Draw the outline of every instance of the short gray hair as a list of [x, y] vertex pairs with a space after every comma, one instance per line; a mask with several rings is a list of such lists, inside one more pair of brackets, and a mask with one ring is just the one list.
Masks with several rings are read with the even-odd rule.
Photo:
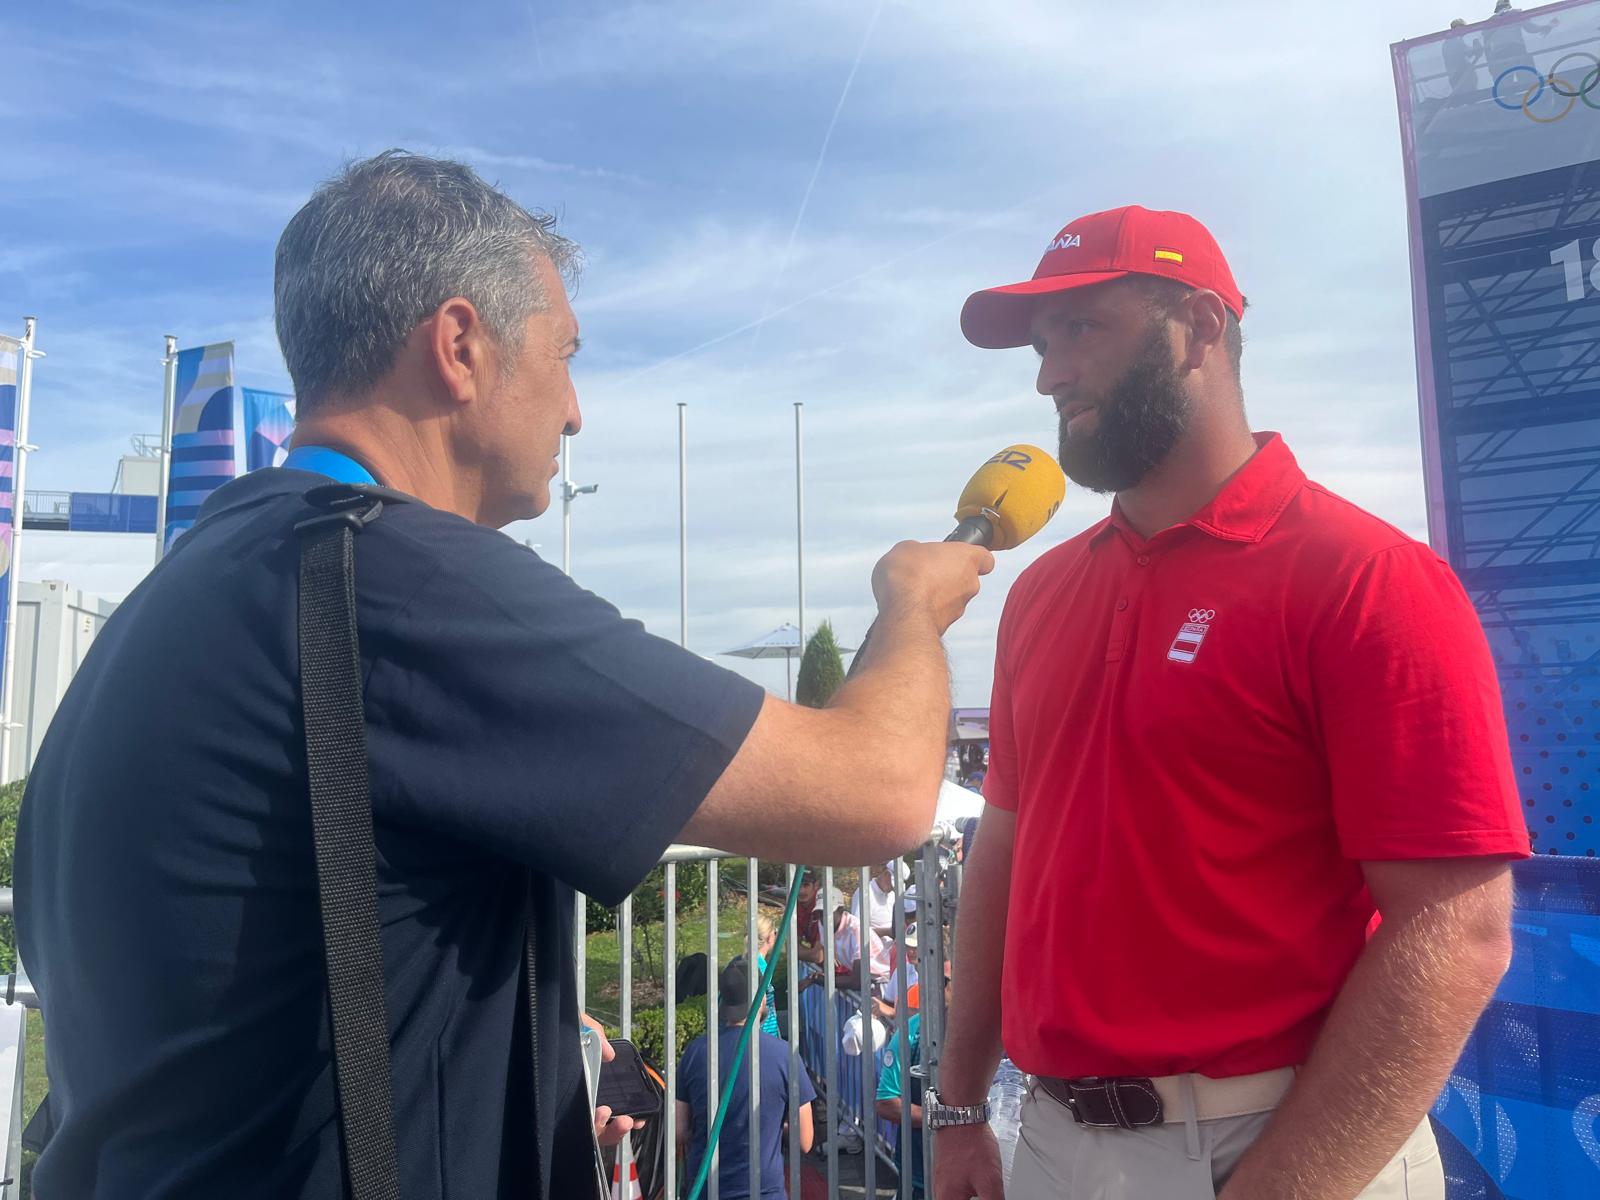
[[352, 163], [320, 186], [289, 222], [276, 246], [274, 291], [276, 332], [303, 414], [336, 395], [360, 395], [372, 389], [390, 369], [405, 338], [445, 300], [458, 294], [472, 301], [497, 343], [513, 352], [520, 348], [527, 319], [550, 303], [532, 267], [542, 258], [570, 282], [582, 265], [578, 245], [555, 232], [556, 217], [525, 209], [461, 163], [392, 150]]

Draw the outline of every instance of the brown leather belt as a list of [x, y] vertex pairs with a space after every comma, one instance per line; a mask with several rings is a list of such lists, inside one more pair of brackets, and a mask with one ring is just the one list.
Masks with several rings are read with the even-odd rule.
[[1154, 1086], [1153, 1080], [1147, 1077], [1087, 1077], [1071, 1079], [1037, 1076], [1034, 1081], [1053, 1099], [1067, 1108], [1076, 1122], [1089, 1127], [1130, 1129], [1162, 1123], [1165, 1116], [1162, 1101]]

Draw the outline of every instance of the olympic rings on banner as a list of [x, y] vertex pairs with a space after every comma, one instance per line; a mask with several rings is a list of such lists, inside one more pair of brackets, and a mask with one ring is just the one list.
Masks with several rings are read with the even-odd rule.
[[1192, 622], [1203, 621], [1211, 621], [1215, 616], [1215, 609], [1202, 609], [1196, 608], [1190, 610], [1188, 614], [1188, 620]]
[[[1592, 110], [1600, 111], [1600, 104], [1591, 98], [1600, 84], [1600, 57], [1584, 51], [1574, 51], [1564, 55], [1555, 62], [1547, 74], [1541, 74], [1530, 64], [1521, 64], [1506, 68], [1495, 77], [1491, 90], [1491, 97], [1498, 106], [1508, 111], [1519, 111], [1532, 122], [1548, 125], [1564, 119], [1580, 101]], [[1530, 75], [1534, 78], [1516, 103], [1509, 102], [1502, 94], [1502, 86], [1508, 77], [1519, 73]], [[1537, 115], [1532, 109], [1547, 89], [1567, 102], [1551, 115]], [[1569, 78], [1559, 73], [1563, 65], [1574, 60], [1586, 60], [1593, 65], [1582, 77], [1578, 86], [1573, 88]], [[1518, 85], [1512, 85], [1513, 96]]]

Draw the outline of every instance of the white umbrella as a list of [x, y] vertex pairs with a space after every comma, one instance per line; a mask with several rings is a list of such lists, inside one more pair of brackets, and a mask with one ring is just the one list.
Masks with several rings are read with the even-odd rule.
[[[801, 654], [800, 633], [796, 626], [786, 622], [774, 630], [742, 645], [720, 653], [724, 655], [756, 660], [783, 658], [786, 663], [786, 696], [792, 700], [791, 664], [793, 659]], [[851, 648], [839, 647], [841, 654], [854, 652]]]

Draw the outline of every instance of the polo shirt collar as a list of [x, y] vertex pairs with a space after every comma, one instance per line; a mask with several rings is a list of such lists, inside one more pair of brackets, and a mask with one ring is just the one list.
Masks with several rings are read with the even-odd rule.
[[[1253, 433], [1258, 451], [1228, 480], [1213, 499], [1182, 523], [1224, 541], [1257, 542], [1263, 539], [1304, 484], [1307, 478], [1278, 432]], [[1136, 545], [1145, 541], [1126, 519], [1118, 503], [1114, 502], [1111, 514], [1091, 533], [1091, 545], [1098, 545], [1114, 528]]]

